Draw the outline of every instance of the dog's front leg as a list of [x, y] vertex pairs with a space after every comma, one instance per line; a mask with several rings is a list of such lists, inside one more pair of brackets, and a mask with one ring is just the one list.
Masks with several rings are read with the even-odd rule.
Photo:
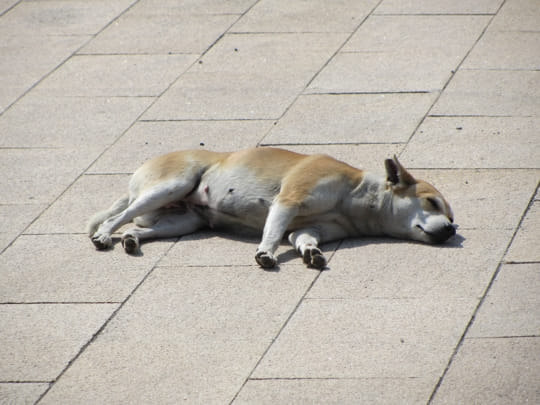
[[255, 258], [260, 267], [269, 268], [276, 266], [277, 261], [274, 254], [278, 247], [291, 221], [296, 215], [299, 207], [286, 205], [276, 202], [271, 205], [264, 227], [262, 240], [257, 250]]
[[288, 238], [290, 242], [303, 258], [304, 263], [311, 267], [318, 269], [322, 269], [326, 267], [327, 262], [322, 252], [318, 247], [318, 245], [321, 239], [320, 232], [314, 228], [304, 228], [291, 233]]

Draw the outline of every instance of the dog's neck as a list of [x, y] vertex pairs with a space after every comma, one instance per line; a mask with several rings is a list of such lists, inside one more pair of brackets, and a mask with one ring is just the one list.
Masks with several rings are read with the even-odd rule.
[[387, 183], [386, 177], [381, 175], [365, 172], [361, 182], [352, 190], [350, 200], [344, 203], [343, 211], [349, 217], [351, 222], [356, 229], [359, 235], [375, 236], [384, 235], [385, 223], [388, 219], [388, 212], [391, 208], [392, 195]]

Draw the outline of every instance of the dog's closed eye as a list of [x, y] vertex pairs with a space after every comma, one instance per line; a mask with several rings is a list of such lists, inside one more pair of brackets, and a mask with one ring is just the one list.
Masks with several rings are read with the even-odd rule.
[[426, 199], [431, 206], [434, 210], [440, 211], [441, 209], [439, 202], [435, 199], [435, 198], [429, 197]]

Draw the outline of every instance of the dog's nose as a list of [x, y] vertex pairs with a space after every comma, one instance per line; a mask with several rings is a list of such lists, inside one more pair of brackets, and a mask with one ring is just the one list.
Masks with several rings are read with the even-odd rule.
[[456, 233], [456, 229], [454, 225], [452, 224], [447, 224], [446, 226], [445, 224], [444, 230], [445, 234], [449, 235], [448, 236], [448, 238], [455, 235]]

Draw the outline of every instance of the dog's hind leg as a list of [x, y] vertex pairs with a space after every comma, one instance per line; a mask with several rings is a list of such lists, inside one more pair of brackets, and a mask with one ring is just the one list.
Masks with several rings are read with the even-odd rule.
[[148, 227], [136, 227], [125, 232], [122, 236], [121, 241], [126, 253], [131, 254], [135, 252], [139, 247], [142, 240], [156, 238], [161, 238], [176, 237], [192, 233], [206, 225], [206, 222], [201, 219], [196, 213], [189, 211], [185, 213], [178, 214], [171, 213], [160, 216], [154, 224]]
[[167, 205], [181, 200], [192, 190], [196, 183], [197, 178], [191, 178], [187, 180], [173, 181], [166, 184], [162, 184], [153, 187], [145, 191], [130, 202], [127, 208], [105, 220], [91, 237], [92, 241], [97, 249], [106, 249], [112, 246], [112, 241], [111, 234], [123, 225], [130, 222], [135, 218], [156, 210]]

